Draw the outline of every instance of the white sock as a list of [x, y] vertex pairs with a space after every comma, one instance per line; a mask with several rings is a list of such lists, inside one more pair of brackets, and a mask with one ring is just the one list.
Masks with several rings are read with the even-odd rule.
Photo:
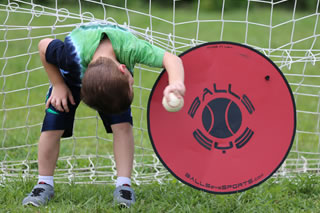
[[121, 186], [125, 184], [127, 184], [131, 186], [131, 179], [127, 177], [117, 177], [116, 183], [116, 187]]
[[54, 185], [53, 176], [40, 176], [39, 174], [38, 179], [38, 184], [41, 182], [43, 182], [47, 184], [52, 186], [53, 188]]

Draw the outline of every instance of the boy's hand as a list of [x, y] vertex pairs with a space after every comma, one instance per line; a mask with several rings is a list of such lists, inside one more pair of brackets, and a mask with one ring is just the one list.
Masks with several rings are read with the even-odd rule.
[[75, 102], [71, 92], [67, 85], [63, 83], [64, 84], [60, 84], [53, 86], [51, 95], [48, 99], [46, 103], [46, 109], [49, 108], [50, 104], [57, 110], [64, 112], [69, 112], [68, 104], [68, 100], [69, 100], [71, 104], [75, 105]]
[[185, 94], [186, 89], [184, 83], [179, 81], [175, 82], [174, 82], [168, 85], [165, 89], [163, 93], [164, 97], [166, 97], [168, 102], [169, 93], [171, 93], [171, 92], [175, 94], [178, 98], [183, 98]]

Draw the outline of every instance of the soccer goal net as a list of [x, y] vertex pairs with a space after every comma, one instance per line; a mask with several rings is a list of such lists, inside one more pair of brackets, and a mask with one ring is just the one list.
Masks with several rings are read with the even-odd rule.
[[[280, 68], [288, 80], [295, 97], [297, 112], [297, 127], [295, 140], [290, 153], [285, 162], [275, 175], [287, 177], [302, 172], [318, 172], [320, 168], [320, 41], [319, 0], [247, 0], [239, 1], [236, 9], [233, 0], [207, 1], [203, 0], [193, 1], [174, 0], [158, 1], [154, 0], [134, 1], [81, 0], [65, 1], [8, 0], [0, 2], [0, 160], [0, 184], [15, 179], [28, 179], [37, 177], [37, 146], [45, 108], [44, 102], [49, 83], [48, 78], [41, 64], [37, 47], [39, 41], [44, 38], [58, 38], [62, 40], [74, 27], [92, 22], [114, 23], [129, 29], [139, 37], [177, 55], [190, 48], [209, 41], [231, 41], [249, 45], [272, 59]], [[98, 114], [81, 103], [77, 111], [73, 136], [62, 140], [54, 181], [62, 183], [110, 183], [115, 181], [115, 164], [112, 148], [112, 135], [106, 134]], [[137, 64], [134, 71], [135, 82], [134, 87], [135, 96], [132, 108], [134, 121], [135, 153], [133, 180], [136, 184], [153, 181], [164, 182], [172, 178], [155, 155], [148, 136], [146, 114], [148, 98], [153, 85], [161, 70]]]

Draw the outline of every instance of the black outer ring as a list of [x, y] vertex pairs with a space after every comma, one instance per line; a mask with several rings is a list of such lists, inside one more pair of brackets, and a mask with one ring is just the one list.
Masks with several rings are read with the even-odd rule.
[[276, 69], [279, 72], [286, 84], [288, 89], [291, 96], [294, 112], [294, 129], [291, 141], [291, 143], [286, 154], [283, 159], [280, 163], [270, 175], [265, 178], [261, 181], [245, 189], [228, 192], [218, 192], [212, 191], [197, 187], [185, 181], [175, 174], [166, 164], [162, 159], [155, 147], [150, 129], [150, 118], [149, 120], [150, 112], [150, 106], [151, 98], [158, 83], [162, 76], [165, 72], [167, 70], [163, 69], [162, 71], [159, 75], [152, 89], [151, 93], [149, 97], [147, 109], [147, 115], [148, 131], [150, 140], [154, 150], [157, 156], [160, 160], [166, 169], [176, 178], [183, 183], [196, 189], [202, 191], [215, 194], [231, 194], [240, 192], [245, 191], [259, 185], [264, 182], [268, 179], [278, 170], [285, 160], [289, 153], [293, 144], [296, 131], [296, 107], [294, 97], [290, 86], [287, 80], [281, 71], [278, 67], [273, 61], [263, 54], [257, 50], [249, 46], [242, 44], [234, 42], [226, 41], [221, 41], [217, 42], [209, 42], [193, 47], [182, 53], [178, 56], [180, 57], [186, 54], [191, 51], [204, 46], [216, 44], [230, 44], [243, 47], [253, 51], [257, 53], [263, 57], [271, 63]]

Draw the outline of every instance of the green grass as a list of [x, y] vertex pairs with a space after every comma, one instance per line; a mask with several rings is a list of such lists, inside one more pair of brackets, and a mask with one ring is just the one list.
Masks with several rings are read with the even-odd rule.
[[72, 212], [144, 212], [188, 212], [201, 213], [206, 212], [229, 213], [280, 213], [284, 212], [297, 213], [314, 213], [320, 211], [320, 192], [319, 177], [303, 175], [292, 180], [286, 179], [271, 179], [261, 185], [247, 191], [241, 193], [222, 195], [210, 194], [196, 190], [179, 183], [174, 180], [163, 184], [154, 183], [140, 186], [134, 186], [136, 192], [137, 200], [136, 204], [130, 209], [119, 209], [113, 206], [113, 194], [114, 187], [109, 185], [77, 185], [55, 184], [55, 196], [48, 206], [39, 208], [29, 206], [24, 208], [21, 204], [21, 200], [32, 187], [34, 183], [29, 181], [25, 182], [19, 181], [10, 183], [1, 188], [0, 199], [1, 212], [61, 212], [65, 213]]
[[[304, 176], [291, 180], [285, 179], [281, 180], [271, 179], [259, 186], [242, 193], [227, 195], [217, 195], [205, 193], [180, 184], [170, 176], [173, 180], [161, 185], [154, 183], [135, 187], [138, 200], [136, 205], [132, 208], [131, 212], [272, 212], [320, 212], [319, 193], [319, 178]], [[31, 161], [37, 159], [37, 149], [36, 144], [40, 134], [40, 128], [43, 117], [44, 105], [24, 109], [6, 110], [12, 108], [43, 103], [47, 89], [48, 79], [43, 69], [36, 69], [41, 66], [37, 50], [37, 43], [41, 38], [10, 42], [0, 42], [0, 80], [0, 92], [6, 92], [23, 89], [13, 93], [1, 93], [0, 98], [1, 109], [0, 114], [0, 161]], [[231, 22], [227, 20], [246, 20], [246, 10], [226, 11], [223, 17], [226, 21], [222, 29], [222, 22], [205, 22], [195, 23], [176, 25], [174, 33], [171, 24], [152, 18], [152, 30], [182, 37], [176, 41], [185, 42], [189, 39], [197, 38], [202, 41], [212, 41], [225, 40], [244, 43], [263, 48], [275, 48], [290, 43], [292, 22], [270, 29], [270, 8], [256, 8], [249, 11], [248, 25]], [[78, 185], [56, 184], [56, 196], [49, 206], [41, 208], [22, 208], [21, 202], [26, 193], [30, 192], [35, 180], [24, 182], [12, 177], [16, 181], [0, 186], [0, 212], [124, 212], [112, 206], [112, 193], [114, 188], [111, 184], [97, 185]], [[76, 114], [79, 119], [75, 122], [75, 139], [62, 140], [60, 156], [81, 155], [112, 155], [112, 135], [106, 135], [101, 122], [94, 117], [89, 119], [80, 118], [97, 115], [94, 111], [81, 104]], [[147, 133], [146, 108], [150, 91], [138, 87], [151, 88], [159, 74], [135, 69], [135, 96], [133, 112], [135, 129], [136, 154], [145, 154], [145, 157], [136, 157], [136, 161], [152, 164], [154, 159], [147, 156], [153, 153]], [[290, 83], [300, 83], [319, 85], [319, 78], [293, 76], [289, 74], [301, 74], [306, 65], [305, 75], [318, 75], [319, 65], [314, 66], [309, 63], [294, 63], [290, 70], [286, 67], [282, 69]], [[197, 11], [191, 7], [178, 7], [173, 18], [172, 8], [162, 8], [152, 7], [152, 15], [179, 23], [196, 19]], [[130, 20], [131, 25], [143, 28], [150, 27], [150, 17], [113, 8], [107, 8], [107, 15], [121, 24]], [[31, 26], [51, 26], [57, 21], [54, 17], [10, 13], [6, 25], [26, 25], [31, 21]], [[292, 150], [319, 152], [318, 134], [298, 134]], [[292, 38], [295, 41], [313, 35], [316, 18], [312, 16], [295, 22], [295, 31]], [[299, 113], [297, 129], [303, 131], [319, 132], [318, 114], [305, 114]], [[319, 97], [296, 96], [297, 109], [317, 112]], [[290, 11], [275, 8], [272, 21], [274, 25], [290, 20], [293, 16]], [[0, 29], [0, 40], [28, 37], [28, 30], [4, 31]], [[78, 19], [70, 18], [58, 23], [54, 33], [67, 33], [73, 29], [68, 27], [58, 28], [62, 25], [78, 23]], [[199, 16], [199, 20], [220, 20], [222, 13], [203, 10]], [[102, 7], [82, 7], [82, 12], [90, 12], [100, 19], [104, 17]], [[316, 88], [292, 86], [292, 91], [317, 95], [320, 91]], [[50, 36], [52, 29], [32, 29], [29, 36]], [[314, 40], [309, 39], [292, 45], [297, 49], [308, 49]], [[74, 168], [88, 167], [90, 161], [70, 159]], [[91, 159], [96, 166], [112, 165], [109, 158]], [[145, 166], [136, 170], [144, 174], [154, 172], [154, 168]], [[65, 161], [58, 161], [58, 169], [70, 169], [70, 165]], [[31, 174], [36, 175], [37, 167], [36, 163], [30, 163]], [[0, 25], [3, 23], [8, 14], [0, 10]], [[72, 12], [78, 13], [78, 6], [65, 5]], [[141, 6], [136, 8], [131, 8], [148, 14], [148, 8]], [[6, 60], [5, 58], [25, 53], [30, 55]], [[20, 149], [5, 149], [30, 144], [34, 146]], [[311, 12], [297, 12], [296, 18], [302, 17]], [[20, 175], [26, 166], [16, 165]], [[178, 54], [187, 48], [178, 46]], [[290, 153], [289, 157], [299, 157], [294, 153]], [[320, 39], [315, 42], [316, 47], [320, 45]], [[94, 138], [78, 138], [92, 135]], [[319, 21], [316, 33], [320, 32]], [[36, 89], [31, 87], [46, 84]], [[57, 38], [63, 39], [64, 35], [58, 35]], [[252, 23], [262, 24], [266, 26], [258, 26]], [[295, 57], [300, 53], [290, 53]], [[107, 177], [97, 177], [99, 181]], [[291, 48], [288, 44], [283, 48]], [[82, 181], [91, 181], [87, 178]], [[5, 174], [0, 170], [0, 175]], [[27, 70], [31, 72], [21, 72]]]

